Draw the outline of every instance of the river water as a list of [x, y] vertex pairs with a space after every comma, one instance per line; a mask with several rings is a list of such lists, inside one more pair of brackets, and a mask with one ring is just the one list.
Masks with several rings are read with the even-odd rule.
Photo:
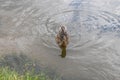
[[[120, 4], [120, 0], [0, 0], [0, 53], [2, 54], [19, 53], [24, 53], [30, 57], [39, 61], [39, 64], [49, 68], [57, 72], [63, 79], [64, 80], [120, 80], [120, 41]], [[60, 25], [65, 25], [67, 28], [70, 39], [70, 42], [67, 48], [67, 54], [66, 58], [62, 58], [59, 56], [61, 52], [55, 41], [55, 36], [58, 30]]]

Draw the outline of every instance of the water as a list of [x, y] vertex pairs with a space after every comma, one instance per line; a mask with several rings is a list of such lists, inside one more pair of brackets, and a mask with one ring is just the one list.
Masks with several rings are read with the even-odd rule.
[[[39, 64], [49, 68], [55, 71], [60, 74], [63, 78], [65, 80], [119, 80], [120, 78], [120, 50], [119, 46], [120, 42], [119, 43], [120, 37], [120, 8], [119, 3], [120, 5], [120, 0], [0, 0], [0, 53], [2, 54], [17, 53], [24, 53], [30, 57], [39, 61]], [[70, 38], [70, 42], [67, 48], [67, 54], [66, 58], [62, 59], [59, 55], [61, 54], [59, 48], [55, 42], [55, 36], [58, 30], [60, 25], [64, 25], [67, 26], [68, 31]]]

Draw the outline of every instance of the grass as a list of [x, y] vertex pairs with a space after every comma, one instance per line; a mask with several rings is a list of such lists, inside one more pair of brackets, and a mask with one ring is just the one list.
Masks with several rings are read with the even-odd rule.
[[61, 80], [61, 77], [58, 77], [57, 74], [52, 71], [48, 72], [46, 68], [44, 69], [38, 65], [39, 64], [35, 61], [33, 61], [25, 55], [21, 54], [20, 55], [16, 55], [12, 54], [14, 55], [5, 55], [0, 57], [0, 80]]
[[42, 72], [38, 74], [34, 75], [33, 76], [32, 72], [27, 71], [29, 72], [27, 72], [23, 75], [21, 75], [14, 70], [9, 69], [8, 67], [7, 67], [2, 68], [4, 67], [0, 68], [0, 80], [53, 80], [49, 78], [46, 74]]

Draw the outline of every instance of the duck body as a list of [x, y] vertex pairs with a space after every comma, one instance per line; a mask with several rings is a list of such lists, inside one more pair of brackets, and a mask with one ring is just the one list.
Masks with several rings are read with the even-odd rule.
[[56, 42], [61, 49], [62, 50], [61, 55], [61, 56], [63, 59], [66, 55], [66, 48], [69, 42], [68, 40], [69, 38], [68, 39], [68, 34], [66, 28], [63, 26], [61, 26], [57, 35], [56, 36], [55, 41], [56, 39]]

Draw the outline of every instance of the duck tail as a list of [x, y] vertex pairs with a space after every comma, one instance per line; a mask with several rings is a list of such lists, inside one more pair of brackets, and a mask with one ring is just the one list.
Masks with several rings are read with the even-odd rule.
[[66, 47], [64, 47], [63, 49], [62, 47], [62, 52], [61, 57], [64, 58], [66, 57]]

